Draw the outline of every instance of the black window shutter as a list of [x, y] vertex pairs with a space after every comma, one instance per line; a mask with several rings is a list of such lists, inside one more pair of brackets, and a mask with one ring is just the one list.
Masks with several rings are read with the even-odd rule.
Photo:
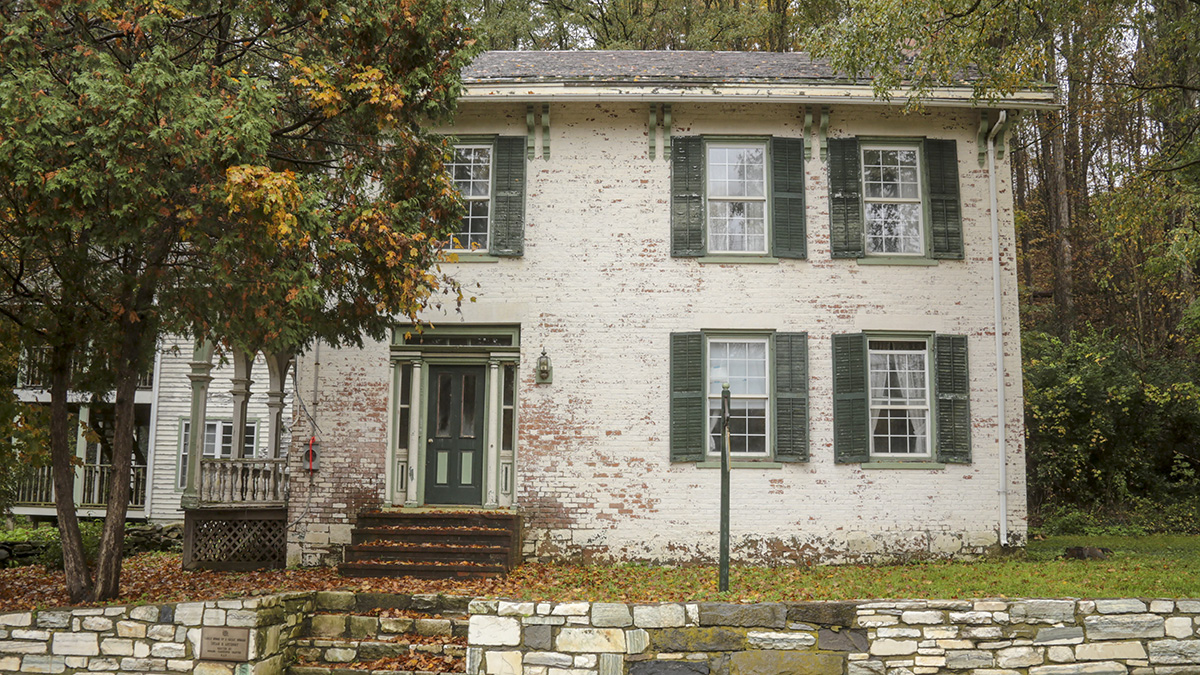
[[859, 146], [856, 138], [828, 139], [829, 179], [829, 197], [831, 254], [833, 258], [858, 258], [864, 256], [864, 229], [862, 213], [862, 191]]
[[671, 462], [702, 461], [707, 445], [707, 434], [705, 379], [703, 356], [703, 334], [698, 332], [671, 334], [670, 376], [671, 394], [670, 425], [670, 458]]
[[705, 219], [703, 206], [704, 190], [704, 170], [705, 156], [702, 138], [697, 135], [672, 138], [672, 195], [671, 218], [671, 255], [678, 257], [692, 257], [703, 256], [706, 250], [705, 233]]
[[802, 259], [806, 257], [806, 236], [804, 191], [805, 185], [804, 142], [802, 138], [789, 138], [777, 137], [771, 139], [772, 175], [772, 254], [777, 257]]
[[493, 256], [523, 256], [524, 243], [526, 175], [525, 162], [525, 150], [526, 138], [522, 136], [499, 136], [495, 143], [494, 172], [490, 219], [491, 230], [490, 234], [489, 251]]
[[775, 460], [782, 462], [805, 462], [809, 460], [808, 437], [808, 366], [806, 333], [777, 333], [775, 337], [774, 368], [775, 388]]
[[947, 463], [971, 463], [970, 435], [971, 429], [971, 420], [969, 404], [969, 393], [970, 385], [968, 367], [967, 337], [963, 335], [949, 335], [939, 334], [935, 336], [934, 353], [935, 368], [934, 387], [936, 397], [937, 461]]
[[932, 257], [939, 259], [962, 259], [964, 254], [956, 142], [952, 140], [925, 139], [924, 152], [930, 193], [928, 203], [930, 214]]
[[865, 337], [862, 333], [832, 335], [834, 388], [834, 454], [836, 463], [856, 463], [869, 461], [869, 422], [868, 389]]

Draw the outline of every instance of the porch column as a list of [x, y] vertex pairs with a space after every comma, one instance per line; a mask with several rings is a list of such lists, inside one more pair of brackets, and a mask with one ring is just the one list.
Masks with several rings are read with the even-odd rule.
[[267, 450], [266, 458], [275, 459], [286, 455], [286, 451], [280, 453], [280, 446], [282, 430], [282, 414], [284, 406], [284, 396], [286, 376], [291, 364], [293, 356], [291, 352], [277, 352], [266, 356], [269, 376], [269, 384], [267, 405], [269, 413]]
[[407, 488], [405, 500], [405, 507], [415, 507], [420, 505], [418, 494], [418, 467], [423, 465], [425, 454], [420, 442], [420, 429], [421, 405], [422, 361], [418, 359], [412, 362], [411, 389], [410, 395], [408, 453], [407, 468], [408, 476], [406, 484]]
[[234, 404], [233, 413], [233, 436], [234, 440], [233, 457], [238, 459], [245, 457], [245, 430], [248, 413], [248, 402], [251, 394], [250, 388], [254, 382], [250, 379], [254, 360], [254, 354], [238, 349], [234, 349], [233, 354], [234, 375], [232, 379], [233, 387], [230, 391]]
[[190, 415], [190, 430], [188, 442], [187, 480], [185, 489], [181, 499], [181, 506], [185, 509], [194, 509], [199, 507], [200, 501], [199, 496], [201, 461], [204, 445], [208, 388], [212, 378], [209, 372], [213, 369], [212, 358], [215, 344], [209, 339], [204, 338], [196, 341], [191, 365], [191, 372], [188, 376], [192, 384], [192, 395]]
[[488, 361], [488, 402], [486, 406], [488, 413], [488, 441], [486, 451], [486, 496], [484, 506], [490, 508], [498, 507], [499, 479], [500, 468], [499, 455], [500, 420], [502, 415], [502, 402], [500, 396], [500, 377], [499, 362], [493, 359]]

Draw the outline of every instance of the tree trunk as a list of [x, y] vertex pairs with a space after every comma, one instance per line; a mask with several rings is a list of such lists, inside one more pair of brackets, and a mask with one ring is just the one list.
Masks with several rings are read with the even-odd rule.
[[[139, 319], [135, 313], [129, 313], [123, 321], [121, 342], [114, 366], [117, 372], [114, 411], [114, 431], [109, 489], [105, 518], [96, 565], [95, 600], [107, 600], [119, 597], [126, 515], [131, 494], [131, 461], [135, 439], [135, 399], [137, 384], [142, 368], [143, 341], [149, 332], [146, 320]], [[145, 294], [145, 286], [153, 287], [153, 281], [146, 281], [141, 295]]]
[[50, 424], [49, 435], [55, 500], [68, 596], [72, 603], [78, 603], [92, 599], [93, 586], [86, 559], [74, 501], [74, 484], [75, 480], [74, 451], [69, 432], [69, 411], [67, 405], [67, 398], [71, 373], [71, 348], [55, 345], [51, 348], [50, 367]]

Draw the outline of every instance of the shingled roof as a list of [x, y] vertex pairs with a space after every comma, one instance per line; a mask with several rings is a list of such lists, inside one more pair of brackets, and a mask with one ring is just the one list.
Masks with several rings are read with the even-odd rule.
[[827, 62], [803, 53], [669, 51], [616, 50], [612, 51], [489, 51], [481, 54], [462, 72], [465, 83], [532, 81], [583, 81], [606, 82], [652, 81], [704, 82], [834, 81], [849, 82], [849, 78], [832, 70]]

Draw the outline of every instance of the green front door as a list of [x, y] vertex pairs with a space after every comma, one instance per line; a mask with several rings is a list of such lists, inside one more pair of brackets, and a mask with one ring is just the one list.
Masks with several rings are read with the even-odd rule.
[[425, 466], [425, 502], [431, 504], [482, 504], [484, 436], [484, 366], [453, 366], [431, 365], [429, 373], [430, 388], [427, 450]]

